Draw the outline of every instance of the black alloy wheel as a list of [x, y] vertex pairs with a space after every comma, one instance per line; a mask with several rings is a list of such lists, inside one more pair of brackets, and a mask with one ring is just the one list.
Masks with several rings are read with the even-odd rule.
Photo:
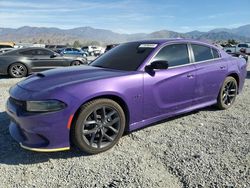
[[238, 87], [237, 81], [232, 77], [230, 76], [226, 78], [222, 86], [217, 100], [217, 104], [220, 110], [221, 109], [226, 109], [232, 106], [235, 101], [237, 95]]
[[125, 125], [125, 116], [123, 111], [121, 107], [115, 101], [108, 99], [96, 99], [98, 100], [91, 101], [85, 104], [81, 109], [81, 111], [78, 117], [75, 125], [72, 130], [74, 142], [80, 149], [90, 154], [94, 154], [102, 152], [107, 150], [114, 146], [118, 141], [122, 135], [124, 131]]

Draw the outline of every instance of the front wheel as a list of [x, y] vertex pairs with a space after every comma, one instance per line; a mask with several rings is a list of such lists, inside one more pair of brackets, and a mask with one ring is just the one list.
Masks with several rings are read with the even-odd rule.
[[125, 115], [120, 105], [114, 101], [109, 99], [97, 99], [84, 104], [81, 108], [80, 112], [72, 129], [71, 133], [72, 138], [76, 146], [83, 151], [90, 154], [96, 154], [107, 150], [111, 148], [118, 142], [120, 138], [123, 134], [125, 128], [126, 120]]
[[230, 76], [226, 78], [220, 90], [220, 92], [217, 99], [217, 104], [218, 108], [223, 110], [226, 109], [227, 109], [232, 106], [235, 101], [237, 94], [238, 88], [237, 81], [232, 77]]

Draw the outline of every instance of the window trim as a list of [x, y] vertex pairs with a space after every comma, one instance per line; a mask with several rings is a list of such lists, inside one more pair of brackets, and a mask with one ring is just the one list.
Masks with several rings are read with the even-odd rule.
[[217, 52], [218, 54], [218, 58], [214, 58], [215, 59], [221, 58], [221, 55], [219, 51], [215, 48], [211, 47], [211, 49], [213, 56], [214, 57], [214, 55], [213, 50]]
[[[191, 63], [195, 63], [194, 64], [198, 62], [200, 62], [214, 60], [214, 56], [212, 50], [213, 49], [209, 46], [200, 44], [193, 43], [190, 43], [190, 47], [191, 47], [193, 54], [192, 52], [193, 56], [193, 62]], [[192, 45], [196, 45], [199, 46], [197, 45], [202, 46], [208, 48], [209, 48], [210, 52], [212, 56], [212, 58], [210, 59], [208, 59], [200, 61], [195, 61], [195, 57], [194, 52]]]
[[[197, 64], [209, 62], [214, 60], [218, 60], [222, 59], [221, 53], [215, 48], [208, 45], [196, 43], [190, 42], [189, 43], [192, 53], [192, 60], [191, 64]], [[194, 55], [193, 51], [192, 44], [199, 45], [207, 47], [209, 47], [211, 51], [212, 55], [213, 55], [212, 49], [216, 50], [218, 52], [219, 58], [215, 58], [201, 61], [195, 61]]]
[[[145, 73], [145, 67], [149, 65], [153, 62], [154, 57], [158, 54], [161, 49], [169, 45], [180, 44], [186, 44], [188, 48], [189, 59], [190, 63], [182, 65], [181, 65], [170, 67], [167, 69], [165, 70], [172, 69], [180, 67], [188, 66], [196, 64], [206, 63], [212, 61], [216, 60], [215, 61], [223, 59], [219, 50], [211, 46], [205, 44], [201, 44], [197, 42], [173, 42], [165, 44], [164, 44], [158, 49], [153, 53], [155, 53], [148, 61], [145, 65], [143, 70]], [[209, 49], [214, 49], [218, 52], [219, 56], [219, 58], [209, 59], [210, 60], [199, 61], [195, 62], [194, 60], [194, 56], [192, 47], [191, 45], [193, 44], [201, 45], [211, 48]]]

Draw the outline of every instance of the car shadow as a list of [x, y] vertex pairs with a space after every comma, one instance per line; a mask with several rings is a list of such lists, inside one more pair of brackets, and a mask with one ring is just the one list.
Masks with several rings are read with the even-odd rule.
[[9, 123], [10, 121], [6, 112], [0, 112], [0, 164], [14, 165], [23, 164], [33, 164], [46, 162], [50, 160], [51, 159], [65, 159], [69, 158], [78, 157], [88, 156], [88, 155], [73, 147], [71, 150], [62, 152], [46, 153], [41, 153], [29, 151], [22, 148], [20, 146], [11, 136], [9, 133]]
[[[89, 156], [89, 155], [73, 147], [68, 151], [48, 153], [41, 153], [29, 151], [21, 148], [19, 144], [10, 136], [8, 127], [9, 123], [9, 119], [7, 114], [5, 113], [7, 112], [0, 112], [0, 147], [1, 145], [0, 154], [0, 164], [12, 165], [25, 164], [33, 164], [46, 162], [50, 160], [51, 159], [65, 159], [69, 158]], [[177, 116], [153, 123], [147, 126], [131, 132], [126, 132], [123, 136], [127, 136], [134, 132], [145, 129], [149, 127], [154, 126], [158, 124], [168, 122], [189, 115], [197, 113], [200, 111], [217, 111], [216, 107], [211, 106], [213, 107], [209, 107], [184, 114]]]

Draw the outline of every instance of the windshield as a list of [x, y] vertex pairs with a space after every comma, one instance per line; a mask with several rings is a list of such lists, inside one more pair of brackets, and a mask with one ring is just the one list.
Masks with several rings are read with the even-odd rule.
[[136, 71], [138, 68], [144, 61], [154, 49], [157, 45], [158, 44], [135, 42], [128, 42], [130, 43], [125, 43], [118, 46], [105, 53], [90, 64], [92, 66], [106, 68], [119, 70], [130, 71]]

